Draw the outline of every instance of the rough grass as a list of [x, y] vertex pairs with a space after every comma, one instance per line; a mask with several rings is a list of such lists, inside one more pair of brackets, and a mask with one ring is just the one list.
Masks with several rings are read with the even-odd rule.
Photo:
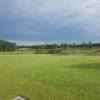
[[68, 56], [48, 55], [20, 55], [22, 54], [17, 55], [13, 54], [14, 55], [0, 55], [0, 100], [10, 100], [14, 97], [18, 95], [22, 96], [28, 99], [29, 100], [100, 100], [100, 57], [98, 56]]

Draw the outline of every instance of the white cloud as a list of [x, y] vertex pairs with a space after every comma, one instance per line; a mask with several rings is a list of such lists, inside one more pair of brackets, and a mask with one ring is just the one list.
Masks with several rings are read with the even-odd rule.
[[68, 20], [74, 21], [72, 20], [77, 20], [78, 22], [83, 20], [83, 23], [86, 19], [86, 23], [88, 21], [92, 21], [92, 19], [96, 17], [96, 19], [100, 10], [100, 1], [98, 0], [83, 0], [85, 1], [81, 0], [41, 0], [43, 1], [39, 0], [10, 0], [9, 2], [10, 10], [12, 13], [16, 13], [18, 17], [18, 13], [20, 17], [21, 14], [25, 14], [24, 15], [29, 17], [33, 19], [44, 18], [49, 21], [50, 19], [50, 22], [57, 23], [55, 22], [60, 22], [61, 25], [61, 22], [64, 23], [64, 21], [70, 21]]

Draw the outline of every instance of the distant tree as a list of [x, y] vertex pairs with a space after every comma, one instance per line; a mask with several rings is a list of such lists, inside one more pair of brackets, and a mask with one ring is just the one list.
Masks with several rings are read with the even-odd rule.
[[0, 40], [0, 51], [3, 52], [12, 51], [16, 50], [16, 43], [8, 42], [10, 41]]
[[93, 43], [93, 46], [96, 47], [100, 47], [100, 43]]
[[92, 41], [89, 41], [88, 43], [88, 47], [91, 48], [93, 47], [93, 45]]
[[66, 43], [62, 43], [60, 46], [61, 48], [66, 49], [68, 48], [68, 44]]
[[83, 48], [87, 47], [87, 44], [84, 40], [81, 45]]
[[77, 47], [76, 43], [74, 41], [72, 47], [75, 48]]

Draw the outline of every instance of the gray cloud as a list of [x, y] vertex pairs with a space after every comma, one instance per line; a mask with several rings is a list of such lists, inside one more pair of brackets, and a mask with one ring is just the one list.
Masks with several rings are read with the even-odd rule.
[[100, 27], [99, 29], [100, 23], [100, 13], [99, 15], [100, 7], [100, 1], [98, 0], [54, 0], [10, 0], [3, 0], [5, 1], [0, 1], [0, 21], [2, 22], [0, 25], [0, 37], [2, 38], [17, 39], [17, 40], [20, 39], [32, 40], [32, 38], [36, 40], [46, 40], [47, 37], [47, 40], [71, 40], [99, 40], [100, 34]]

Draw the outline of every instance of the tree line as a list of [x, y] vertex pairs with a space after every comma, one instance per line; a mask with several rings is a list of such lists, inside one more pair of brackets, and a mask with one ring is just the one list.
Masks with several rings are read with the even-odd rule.
[[0, 52], [9, 52], [7, 51], [11, 52], [9, 51], [15, 51], [17, 47], [16, 44], [16, 43], [11, 42], [3, 40], [0, 40]]
[[72, 51], [76, 50], [80, 51], [78, 50], [88, 50], [89, 52], [90, 48], [92, 50], [93, 49], [97, 50], [97, 47], [99, 50], [100, 46], [100, 43], [92, 43], [90, 40], [89, 42], [85, 43], [87, 42], [83, 42], [79, 44], [76, 44], [75, 42], [71, 44], [67, 43], [63, 43], [57, 44], [58, 43], [52, 44], [47, 44], [35, 45], [27, 46], [29, 45], [24, 45], [18, 46], [18, 50], [26, 51], [24, 50], [28, 51], [31, 51], [37, 54], [67, 54]]
[[59, 48], [64, 49], [73, 48], [71, 49], [78, 48], [87, 48], [85, 49], [89, 48], [92, 48], [97, 47], [95, 48], [100, 47], [100, 43], [92, 43], [90, 40], [89, 42], [85, 43], [87, 42], [83, 42], [79, 44], [75, 43], [76, 42], [69, 44], [70, 43], [65, 43], [55, 44], [57, 43], [52, 44], [48, 44], [34, 45], [29, 46], [27, 45], [23, 45], [17, 47], [19, 48], [23, 48], [36, 49], [54, 49]]
[[0, 40], [0, 52], [8, 52], [17, 51], [15, 50], [20, 51], [34, 51], [36, 53], [60, 53], [64, 51], [65, 50], [73, 49], [71, 50], [80, 49], [89, 49], [96, 48], [100, 48], [100, 43], [93, 43], [90, 41], [86, 43], [85, 41], [79, 44], [75, 43], [75, 42], [70, 44], [68, 43], [62, 43], [58, 44], [56, 43], [52, 44], [48, 44], [34, 45], [29, 45], [31, 46], [27, 45], [21, 45], [19, 46], [15, 43], [4, 40]]

